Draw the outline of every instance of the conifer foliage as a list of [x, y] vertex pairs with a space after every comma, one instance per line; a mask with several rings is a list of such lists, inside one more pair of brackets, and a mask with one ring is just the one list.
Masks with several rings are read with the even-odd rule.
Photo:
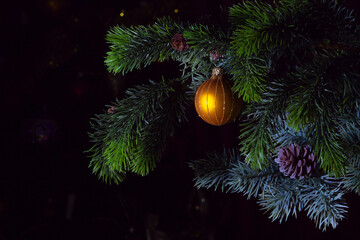
[[[229, 26], [220, 26], [216, 21], [209, 25], [176, 21], [170, 18], [160, 18], [151, 26], [116, 26], [109, 30], [106, 38], [110, 46], [105, 62], [110, 72], [123, 74], [146, 67], [152, 63], [170, 60], [179, 62], [183, 73], [181, 78], [154, 82], [129, 89], [122, 100], [117, 100], [102, 114], [96, 115], [91, 123], [93, 130], [89, 135], [94, 145], [89, 151], [91, 158], [90, 166], [95, 174], [106, 182], [121, 183], [129, 171], [143, 176], [153, 171], [160, 160], [168, 137], [188, 119], [189, 108], [193, 107], [193, 100], [196, 88], [207, 79], [214, 65], [222, 67], [233, 84], [233, 90], [246, 104], [242, 118], [237, 120], [241, 127], [239, 149], [225, 150], [223, 154], [212, 153], [205, 159], [192, 161], [189, 166], [195, 171], [195, 187], [214, 188], [258, 198], [261, 208], [269, 213], [272, 220], [286, 221], [290, 215], [296, 216], [301, 211], [305, 211], [320, 229], [326, 230], [330, 226], [335, 228], [348, 211], [344, 196], [347, 191], [360, 192], [360, 27], [359, 20], [355, 13], [333, 0], [281, 0], [271, 4], [258, 1], [244, 1], [232, 6], [228, 11]], [[296, 146], [295, 152], [303, 146], [313, 162], [312, 174], [291, 179], [280, 171], [275, 159], [281, 149], [286, 149], [290, 146]], [[303, 161], [295, 161], [298, 166], [281, 163], [289, 173], [301, 168]], [[287, 153], [287, 158], [292, 159], [291, 152]]]

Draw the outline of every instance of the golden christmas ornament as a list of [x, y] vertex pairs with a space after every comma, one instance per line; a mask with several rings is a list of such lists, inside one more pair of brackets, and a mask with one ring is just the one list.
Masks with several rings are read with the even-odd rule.
[[217, 67], [212, 70], [212, 76], [208, 80], [201, 84], [196, 93], [195, 98], [195, 107], [197, 112], [202, 119], [206, 122], [213, 125], [220, 126], [232, 121], [239, 115], [241, 106], [241, 102], [232, 92], [230, 83], [225, 79], [223, 77], [223, 70]]

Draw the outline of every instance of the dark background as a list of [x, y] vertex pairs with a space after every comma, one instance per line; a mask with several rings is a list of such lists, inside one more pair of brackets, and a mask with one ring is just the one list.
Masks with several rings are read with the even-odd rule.
[[[209, 1], [201, 0], [165, 1], [114, 0], [104, 1], [36, 0], [32, 1], [14, 1], [0, 4], [1, 18], [1, 51], [0, 56], [1, 82], [1, 124], [2, 148], [0, 172], [0, 239], [144, 239], [150, 240], [169, 239], [289, 239], [332, 239], [356, 236], [360, 233], [357, 218], [360, 212], [359, 197], [351, 194], [347, 195], [350, 208], [347, 219], [341, 222], [336, 230], [329, 229], [325, 234], [318, 230], [304, 214], [285, 223], [272, 223], [260, 209], [255, 200], [247, 200], [239, 194], [227, 194], [210, 190], [196, 190], [193, 186], [193, 174], [187, 165], [187, 161], [204, 156], [207, 151], [237, 144], [237, 126], [232, 124], [219, 128], [213, 127], [203, 122], [192, 111], [192, 118], [177, 134], [170, 139], [162, 161], [154, 172], [147, 177], [131, 176], [120, 186], [106, 185], [97, 179], [88, 168], [89, 159], [84, 152], [91, 147], [88, 139], [89, 119], [105, 110], [105, 105], [122, 96], [126, 88], [146, 81], [150, 78], [157, 80], [162, 76], [171, 77], [180, 75], [176, 63], [154, 64], [146, 69], [123, 76], [115, 76], [108, 74], [103, 63], [108, 48], [104, 39], [108, 29], [115, 24], [131, 25], [152, 23], [155, 18], [168, 15], [187, 20], [195, 20], [208, 15], [221, 21], [219, 6], [227, 7], [236, 1], [227, 0]], [[347, 1], [347, 6], [360, 10], [357, 1]]]

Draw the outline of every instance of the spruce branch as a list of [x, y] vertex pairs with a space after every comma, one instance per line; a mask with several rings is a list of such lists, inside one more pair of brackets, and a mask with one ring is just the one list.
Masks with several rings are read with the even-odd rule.
[[[348, 80], [345, 78], [340, 78], [343, 72], [337, 65], [340, 59], [345, 59], [341, 52], [335, 51], [316, 55], [311, 61], [311, 63], [306, 63], [298, 69], [297, 73], [293, 74], [292, 78], [295, 85], [296, 92], [291, 97], [287, 108], [288, 116], [289, 126], [297, 131], [303, 131], [307, 129], [307, 137], [311, 139], [310, 143], [314, 148], [321, 167], [324, 171], [336, 177], [343, 176], [345, 172], [346, 156], [344, 150], [339, 143], [342, 138], [335, 119], [354, 107], [349, 105], [347, 88], [339, 88], [339, 85], [346, 84], [341, 80]], [[348, 104], [343, 105], [344, 101]]]
[[233, 151], [228, 153], [225, 149], [222, 155], [215, 152], [211, 152], [207, 154], [207, 159], [200, 159], [189, 162], [190, 169], [191, 167], [195, 173], [195, 177], [194, 179], [195, 183], [194, 186], [198, 188], [204, 188], [208, 189], [212, 187], [216, 190], [221, 187], [222, 192], [226, 190], [227, 183], [230, 177], [229, 169], [230, 169], [235, 161], [240, 161], [239, 156]]
[[359, 195], [360, 195], [360, 168], [350, 167], [348, 167], [346, 176], [343, 178], [343, 182], [342, 183], [345, 188], [350, 191], [353, 191]]
[[[148, 85], [138, 86], [126, 92], [126, 97], [122, 100], [117, 100], [112, 107], [116, 110], [115, 111], [97, 115], [92, 124], [94, 132], [89, 134], [92, 140], [95, 144], [89, 151], [91, 154], [92, 159], [90, 167], [93, 167], [93, 172], [108, 183], [112, 180], [116, 183], [121, 182], [126, 172], [131, 171], [140, 175], [146, 175], [156, 167], [156, 164], [160, 159], [165, 146], [167, 136], [174, 132], [176, 126], [179, 122], [186, 121], [186, 108], [192, 96], [188, 93], [187, 86], [184, 79], [177, 79], [166, 82], [163, 81], [159, 83], [152, 82]], [[115, 172], [121, 173], [118, 177]]]
[[228, 171], [230, 172], [228, 181], [227, 183], [228, 191], [235, 193], [241, 193], [247, 196], [248, 199], [252, 197], [256, 197], [264, 191], [268, 187], [278, 183], [282, 175], [279, 171], [277, 166], [271, 160], [268, 167], [261, 171], [259, 170], [255, 170], [248, 165], [242, 161], [238, 161], [233, 164], [233, 167]]
[[259, 102], [262, 98], [262, 94], [265, 90], [265, 85], [267, 78], [266, 63], [263, 58], [257, 57], [257, 56], [246, 58], [239, 57], [235, 55], [233, 51], [230, 51], [231, 55], [229, 59], [225, 60], [227, 65], [230, 70], [232, 80], [234, 84], [233, 87], [233, 91], [237, 93], [245, 102]]
[[[108, 68], [109, 72], [116, 73], [120, 73], [124, 74], [135, 69], [140, 69], [149, 65], [154, 62], [162, 62], [166, 60], [174, 60], [180, 62], [185, 68], [190, 67], [192, 72], [212, 69], [209, 56], [212, 51], [218, 51], [225, 54], [229, 46], [229, 33], [223, 32], [218, 27], [192, 24], [177, 22], [169, 18], [160, 18], [152, 25], [145, 26], [141, 25], [128, 27], [124, 26], [114, 26], [108, 33], [106, 39], [110, 46], [110, 50], [107, 54], [105, 62]], [[190, 50], [184, 50], [180, 52], [172, 48], [171, 41], [175, 34], [183, 34], [188, 44], [191, 44]]]
[[342, 181], [343, 187], [350, 191], [353, 191], [359, 195], [360, 195], [360, 168], [350, 167], [348, 167], [347, 170], [346, 174]]
[[275, 46], [283, 46], [289, 42], [293, 41], [293, 37], [290, 29], [295, 26], [291, 21], [290, 17], [292, 13], [289, 9], [276, 4], [275, 6], [262, 2], [255, 1], [250, 3], [243, 2], [230, 8], [230, 19], [232, 19], [238, 23], [232, 39], [232, 49], [235, 50], [238, 56], [247, 58], [253, 56], [258, 56], [262, 50], [268, 50]]
[[281, 147], [285, 147], [295, 143], [301, 146], [305, 146], [310, 145], [309, 139], [307, 137], [305, 133], [305, 131], [302, 131], [298, 132], [291, 128], [286, 124], [283, 129], [279, 131], [279, 133], [275, 135], [276, 142], [276, 146], [277, 146], [275, 151], [277, 152], [279, 151]]
[[359, 36], [354, 33], [355, 23], [355, 18], [352, 12], [341, 6], [334, 1], [327, 1], [321, 0], [307, 1], [289, 0], [278, 3], [270, 4], [256, 1], [239, 3], [231, 8], [229, 14], [230, 20], [236, 27], [232, 37], [231, 48], [233, 65], [231, 73], [235, 84], [234, 90], [242, 96], [246, 102], [257, 102], [261, 100], [261, 96], [265, 89], [264, 85], [267, 79], [266, 74], [260, 70], [266, 66], [266, 64], [260, 63], [254, 68], [251, 63], [246, 63], [251, 59], [259, 59], [266, 62], [264, 58], [269, 52], [286, 50], [298, 53], [310, 51], [321, 46], [341, 45], [348, 46], [348, 49], [355, 49], [359, 42]]
[[110, 44], [110, 50], [107, 54], [105, 62], [108, 68], [108, 71], [114, 73], [120, 73], [124, 74], [135, 69], [139, 69], [157, 61], [163, 61], [174, 58], [179, 55], [171, 46], [171, 40], [174, 35], [183, 32], [186, 24], [176, 22], [169, 18], [160, 18], [153, 25], [145, 26], [140, 25], [128, 27], [124, 26], [115, 26], [109, 31], [106, 37], [107, 42]]
[[245, 160], [248, 164], [251, 164], [251, 167], [255, 169], [264, 169], [268, 164], [268, 157], [272, 155], [271, 150], [274, 146], [273, 145], [274, 140], [272, 137], [272, 132], [270, 128], [272, 116], [268, 109], [263, 112], [264, 113], [251, 115], [249, 120], [241, 125], [242, 126], [241, 133], [240, 137], [242, 145], [240, 149], [246, 157]]
[[275, 144], [275, 140], [274, 136], [283, 128], [285, 123], [284, 118], [285, 120], [283, 107], [286, 106], [289, 96], [292, 92], [292, 85], [284, 81], [275, 82], [271, 81], [267, 85], [267, 93], [263, 95], [264, 99], [260, 102], [248, 106], [244, 113], [248, 118], [240, 124], [242, 126], [241, 133], [239, 137], [240, 141], [240, 149], [245, 158], [246, 162], [256, 169], [263, 169], [269, 164], [268, 159], [272, 157]]
[[301, 192], [298, 187], [299, 183], [298, 180], [292, 180], [290, 181], [284, 180], [278, 185], [272, 185], [264, 189], [264, 191], [260, 194], [258, 204], [263, 208], [260, 208], [266, 212], [270, 212], [269, 218], [273, 219], [271, 221], [279, 220], [279, 222], [286, 221], [290, 215], [297, 217], [298, 213], [304, 209], [304, 205], [300, 198]]
[[253, 169], [241, 160], [241, 155], [236, 149], [225, 151], [221, 155], [215, 152], [208, 154], [207, 158], [193, 161], [189, 164], [195, 173], [195, 186], [199, 188], [219, 188], [223, 191], [235, 193], [241, 193], [249, 198], [254, 197], [258, 197], [258, 202], [264, 211], [269, 213], [269, 216], [273, 221], [278, 220], [280, 223], [287, 220], [289, 216], [298, 216], [299, 212], [306, 211], [309, 218], [313, 220], [318, 228], [324, 231], [330, 226], [336, 229], [338, 222], [344, 219], [348, 207], [343, 196], [345, 192], [341, 187], [341, 181], [331, 179], [327, 176], [306, 177], [300, 180], [287, 178], [280, 172], [278, 167], [271, 159], [269, 167], [261, 171]]
[[354, 114], [349, 114], [343, 115], [337, 119], [337, 124], [339, 127], [339, 132], [342, 136], [341, 141], [341, 146], [346, 153], [350, 167], [356, 168], [360, 168], [360, 120], [358, 115], [357, 117], [355, 112]]
[[228, 150], [223, 149], [225, 151], [221, 154], [214, 152], [209, 153], [206, 159], [193, 160], [189, 165], [195, 171], [195, 186], [198, 188], [209, 188], [214, 187], [216, 191], [219, 187], [223, 191], [237, 193], [241, 193], [245, 195], [249, 198], [258, 196], [264, 186], [275, 183], [280, 174], [277, 168], [273, 165], [263, 171], [254, 170], [243, 161], [241, 156], [236, 149]]
[[343, 196], [346, 193], [340, 188], [339, 183], [325, 184], [324, 182], [317, 179], [313, 180], [309, 180], [310, 185], [308, 187], [306, 194], [302, 196], [302, 200], [306, 205], [307, 216], [315, 222], [316, 226], [324, 231], [330, 226], [334, 229], [337, 227], [339, 221], [343, 220], [347, 212], [348, 207]]
[[205, 56], [209, 57], [210, 53], [215, 51], [221, 55], [225, 54], [228, 50], [230, 46], [230, 32], [225, 32], [217, 26], [211, 25], [208, 26], [199, 24], [201, 25], [192, 25], [187, 28], [184, 32], [184, 37], [187, 38], [189, 44], [195, 51], [204, 53], [204, 57]]
[[[345, 17], [339, 13], [339, 6], [326, 3], [319, 3], [323, 1], [284, 0], [270, 4], [265, 2], [253, 1], [240, 3], [230, 8], [229, 18], [236, 28], [232, 40], [232, 49], [235, 50], [238, 56], [243, 57], [259, 56], [264, 51], [269, 51], [274, 48], [295, 50], [307, 48], [311, 46], [313, 41], [318, 41], [319, 29], [325, 28], [324, 25], [338, 21], [341, 19], [352, 16], [348, 13]], [[332, 13], [326, 15], [327, 10]], [[344, 25], [348, 26], [348, 21]]]
[[283, 178], [281, 182], [268, 188], [266, 188], [259, 198], [259, 203], [263, 210], [270, 213], [269, 217], [273, 220], [286, 221], [289, 216], [292, 215], [296, 217], [300, 211], [307, 211], [307, 216], [315, 222], [316, 226], [324, 231], [330, 226], [335, 229], [340, 221], [344, 219], [347, 212], [348, 207], [343, 196], [345, 193], [340, 187], [340, 182], [326, 181], [326, 177], [321, 177], [319, 178], [306, 178], [302, 180], [291, 180]]
[[87, 151], [91, 153], [90, 157], [93, 159], [90, 161], [89, 168], [92, 168], [92, 173], [98, 176], [98, 178], [102, 180], [103, 182], [111, 184], [113, 181], [116, 185], [124, 181], [126, 177], [126, 176], [125, 172], [114, 170], [110, 167], [107, 165], [106, 161], [107, 160], [102, 157], [100, 150], [101, 146], [97, 144], [95, 144], [92, 148]]
[[345, 172], [346, 163], [346, 156], [343, 149], [339, 143], [340, 139], [336, 128], [334, 128], [333, 121], [326, 119], [328, 118], [321, 117], [319, 121], [315, 123], [314, 128], [310, 130], [311, 140], [311, 145], [314, 146], [315, 154], [316, 155], [321, 168], [324, 172], [328, 173], [332, 176], [339, 177], [344, 176]]

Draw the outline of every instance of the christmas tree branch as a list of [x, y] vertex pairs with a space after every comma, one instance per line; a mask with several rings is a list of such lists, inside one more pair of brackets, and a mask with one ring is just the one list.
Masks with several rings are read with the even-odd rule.
[[324, 171], [336, 177], [343, 176], [345, 172], [346, 157], [343, 149], [339, 144], [341, 137], [339, 130], [335, 120], [339, 115], [344, 114], [344, 110], [350, 106], [341, 106], [344, 101], [344, 96], [346, 96], [343, 91], [339, 90], [339, 84], [342, 85], [341, 78], [342, 70], [338, 69], [336, 65], [338, 58], [343, 59], [341, 53], [335, 51], [316, 55], [311, 61], [298, 68], [297, 73], [292, 77], [296, 91], [291, 97], [287, 108], [288, 116], [289, 126], [297, 131], [303, 131], [307, 129], [307, 137], [311, 139], [310, 144], [314, 148], [321, 167]]
[[290, 94], [292, 93], [292, 84], [280, 81], [278, 82], [269, 82], [267, 85], [267, 93], [263, 95], [264, 99], [258, 103], [254, 103], [247, 108], [244, 112], [248, 117], [245, 121], [241, 123], [242, 129], [239, 137], [241, 146], [240, 148], [245, 157], [245, 161], [254, 168], [263, 169], [268, 165], [268, 159], [272, 157], [275, 145], [275, 141], [274, 137], [284, 126], [285, 113], [283, 112], [283, 108], [286, 104]]
[[[339, 5], [334, 1], [328, 1], [318, 0], [310, 1], [286, 0], [279, 3], [270, 4], [256, 1], [240, 3], [230, 8], [230, 20], [237, 28], [233, 33], [231, 45], [232, 59], [232, 69], [231, 73], [235, 83], [234, 90], [242, 96], [246, 102], [257, 102], [261, 100], [261, 96], [265, 89], [266, 77], [264, 72], [258, 71], [267, 65], [258, 61], [256, 68], [252, 67], [253, 62], [248, 63], [249, 59], [260, 59], [264, 61], [264, 56], [273, 51], [290, 50], [296, 53], [310, 51], [321, 46], [330, 46], [334, 44], [355, 47], [359, 45], [359, 36], [355, 34], [353, 30], [355, 19], [351, 12]], [[340, 30], [334, 32], [333, 29]], [[330, 43], [325, 44], [326, 40]], [[321, 28], [321, 34], [318, 32]]]
[[228, 64], [228, 68], [230, 68], [231, 78], [234, 84], [233, 89], [238, 95], [241, 98], [246, 102], [259, 102], [262, 98], [262, 94], [265, 89], [265, 85], [267, 78], [267, 72], [266, 65], [264, 59], [259, 57], [243, 58], [234, 55], [233, 51], [230, 51], [231, 55], [229, 59], [225, 60], [225, 64]]
[[316, 226], [324, 231], [330, 226], [335, 229], [338, 223], [338, 222], [344, 219], [348, 207], [343, 196], [345, 193], [339, 186], [339, 182], [325, 181], [321, 178], [308, 178], [301, 180], [293, 180], [282, 178], [282, 181], [267, 188], [264, 188], [264, 192], [259, 196], [259, 203], [266, 212], [271, 212], [269, 217], [273, 220], [286, 221], [289, 216], [292, 215], [296, 217], [300, 211], [307, 211], [307, 216], [311, 219], [315, 221]]
[[301, 146], [306, 146], [310, 145], [309, 139], [307, 137], [305, 133], [307, 131], [304, 131], [298, 132], [291, 128], [290, 128], [286, 125], [285, 124], [283, 129], [279, 131], [279, 133], [275, 135], [276, 143], [277, 143], [276, 150], [274, 151], [278, 152], [279, 151], [281, 147], [286, 147], [290, 145], [291, 144], [297, 144]]
[[220, 187], [222, 191], [227, 191], [241, 193], [248, 196], [249, 199], [251, 196], [257, 197], [262, 188], [265, 186], [276, 182], [279, 175], [278, 169], [272, 165], [272, 166], [263, 171], [255, 170], [253, 169], [241, 160], [241, 156], [236, 149], [227, 151], [225, 151], [221, 154], [214, 152], [208, 154], [207, 159], [201, 159], [193, 161], [189, 164], [195, 173], [195, 186], [199, 188], [209, 188], [214, 187], [216, 189]]
[[190, 25], [184, 32], [184, 37], [189, 41], [187, 41], [191, 48], [192, 49], [198, 52], [202, 52], [205, 56], [209, 57], [209, 53], [212, 53], [220, 55], [225, 55], [230, 47], [230, 32], [225, 32], [220, 28], [215, 26], [195, 25]]
[[344, 178], [343, 179], [342, 183], [344, 187], [345, 188], [350, 191], [353, 191], [359, 195], [360, 195], [360, 168], [351, 167], [347, 167], [347, 172]]
[[298, 186], [299, 184], [297, 180], [284, 180], [278, 185], [273, 185], [266, 187], [262, 193], [260, 194], [258, 203], [262, 208], [266, 212], [270, 212], [269, 218], [273, 219], [271, 221], [279, 220], [279, 222], [286, 221], [290, 215], [297, 217], [298, 213], [304, 209], [304, 205], [300, 198], [301, 191], [300, 193]]
[[311, 219], [315, 221], [316, 226], [326, 232], [326, 228], [330, 226], [335, 229], [340, 221], [344, 219], [347, 212], [348, 207], [343, 196], [346, 193], [340, 188], [339, 183], [331, 184], [326, 184], [322, 181], [318, 179], [311, 179], [307, 182], [311, 183], [309, 185], [305, 185], [306, 193], [301, 197], [303, 202], [306, 204], [307, 216]]
[[268, 164], [268, 157], [272, 155], [271, 151], [274, 146], [273, 133], [270, 128], [270, 125], [272, 125], [272, 114], [269, 109], [264, 109], [263, 112], [250, 115], [248, 116], [251, 118], [241, 125], [242, 126], [240, 138], [241, 142], [241, 147], [240, 149], [246, 157], [245, 160], [252, 168], [257, 169], [264, 169]]
[[194, 170], [195, 174], [195, 187], [200, 188], [206, 188], [208, 189], [212, 187], [216, 189], [221, 188], [222, 191], [225, 191], [230, 174], [229, 169], [232, 169], [232, 164], [236, 161], [240, 161], [239, 156], [233, 151], [228, 154], [225, 149], [222, 155], [215, 152], [208, 153], [207, 158], [205, 159], [201, 159], [195, 160], [189, 163], [189, 166]]
[[245, 195], [249, 198], [253, 196], [259, 199], [258, 203], [264, 211], [270, 213], [269, 217], [273, 220], [286, 221], [290, 215], [297, 217], [300, 211], [306, 211], [309, 218], [315, 221], [316, 226], [325, 231], [330, 226], [336, 229], [337, 223], [343, 219], [347, 211], [347, 205], [343, 197], [345, 191], [340, 186], [341, 182], [330, 179], [324, 176], [300, 179], [291, 179], [281, 174], [278, 167], [272, 160], [268, 168], [261, 171], [252, 169], [241, 160], [241, 155], [235, 150], [225, 151], [221, 154], [213, 153], [209, 154], [207, 159], [203, 159], [192, 161], [189, 166], [195, 171], [195, 186], [199, 188], [213, 188], [228, 192], [241, 193]]
[[347, 156], [349, 165], [355, 168], [360, 168], [360, 120], [359, 116], [355, 116], [355, 114], [347, 114], [338, 118], [337, 123], [339, 127], [339, 132], [342, 137], [341, 142], [341, 146], [344, 150]]
[[173, 55], [177, 55], [175, 50], [171, 46], [171, 40], [174, 35], [183, 32], [185, 27], [183, 23], [178, 23], [169, 18], [159, 18], [157, 22], [150, 26], [130, 26], [132, 27], [119, 26], [113, 27], [108, 33], [106, 39], [110, 45], [110, 50], [107, 54], [105, 62], [110, 72], [115, 73], [120, 73], [124, 74], [135, 69], [139, 69], [157, 61], [164, 61], [172, 58]]
[[293, 13], [290, 8], [275, 4], [273, 5], [263, 2], [254, 1], [250, 3], [245, 2], [240, 3], [230, 8], [230, 19], [236, 24], [237, 28], [234, 32], [232, 44], [232, 48], [238, 56], [247, 58], [260, 55], [261, 51], [268, 50], [276, 46], [288, 46], [295, 36], [293, 30], [296, 26], [292, 20]]
[[[211, 67], [210, 57], [210, 52], [217, 52], [217, 54], [225, 54], [229, 47], [229, 33], [222, 32], [219, 28], [214, 26], [194, 25], [187, 23], [176, 22], [168, 18], [160, 18], [153, 25], [143, 26], [142, 25], [129, 27], [121, 26], [113, 27], [108, 33], [106, 38], [110, 46], [110, 50], [107, 54], [105, 62], [110, 72], [124, 74], [135, 69], [139, 69], [157, 61], [173, 60], [178, 61], [183, 64], [185, 68], [190, 67], [192, 72], [199, 71], [208, 71]], [[176, 34], [180, 34], [185, 37], [183, 40], [185, 45], [190, 44], [190, 51], [187, 46], [182, 49], [177, 49], [173, 45], [172, 40]]]
[[[165, 146], [167, 136], [173, 132], [175, 127], [178, 122], [186, 120], [186, 107], [192, 97], [188, 95], [188, 91], [183, 79], [165, 82], [155, 83], [153, 82], [149, 85], [137, 86], [136, 88], [128, 90], [126, 98], [119, 100], [111, 107], [107, 113], [97, 115], [92, 126], [94, 132], [89, 134], [95, 144], [89, 151], [91, 154], [92, 160], [90, 166], [96, 174], [106, 182], [112, 182], [118, 183], [123, 180], [122, 176], [129, 170], [140, 175], [146, 175], [155, 168], [157, 162], [160, 160], [162, 152]], [[122, 173], [117, 177], [113, 178], [113, 176], [117, 176], [114, 172]]]
[[282, 175], [279, 171], [277, 166], [271, 161], [268, 167], [261, 171], [255, 170], [248, 165], [242, 161], [238, 161], [233, 164], [233, 167], [229, 171], [229, 178], [226, 184], [230, 192], [239, 193], [246, 195], [248, 199], [251, 197], [258, 197], [259, 194], [262, 194], [263, 190], [270, 186], [277, 183]]

